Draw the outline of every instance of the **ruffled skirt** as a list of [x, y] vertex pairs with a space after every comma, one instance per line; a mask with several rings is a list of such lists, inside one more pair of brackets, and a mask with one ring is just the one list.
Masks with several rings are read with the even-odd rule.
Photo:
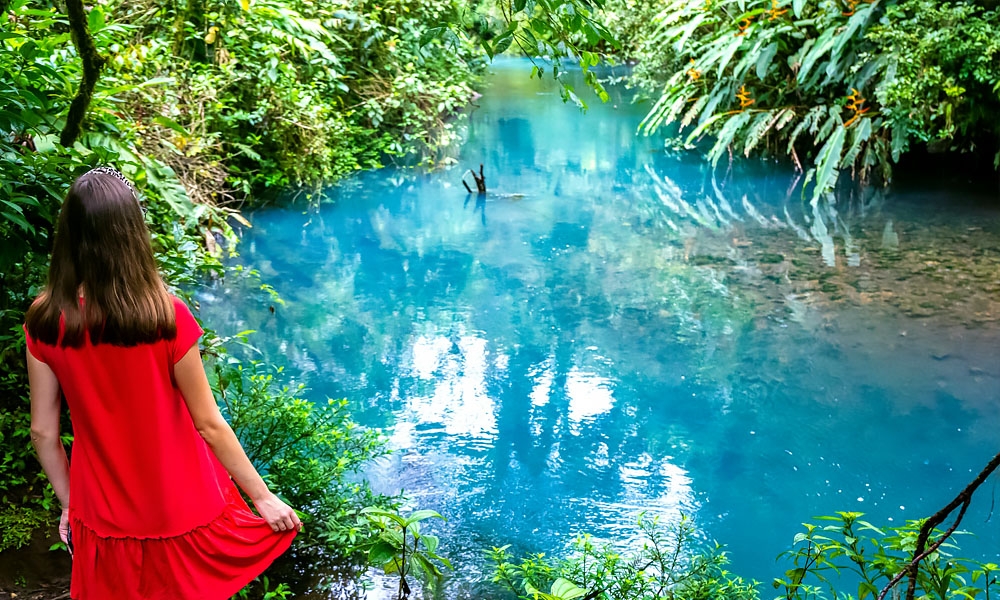
[[210, 522], [181, 535], [167, 538], [144, 538], [101, 537], [78, 519], [71, 518], [74, 548], [71, 587], [71, 599], [79, 600], [226, 600], [255, 578], [289, 547], [295, 535], [295, 531], [275, 533], [264, 520], [252, 513], [234, 486], [228, 486], [226, 497], [227, 503], [222, 513]]

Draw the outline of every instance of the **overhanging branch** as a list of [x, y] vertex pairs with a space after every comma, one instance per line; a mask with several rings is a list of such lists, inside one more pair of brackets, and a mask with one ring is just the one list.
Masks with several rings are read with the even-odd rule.
[[[913, 600], [915, 592], [918, 568], [920, 562], [935, 551], [946, 540], [952, 535], [959, 525], [965, 513], [971, 502], [972, 496], [978, 488], [1000, 465], [1000, 454], [998, 452], [974, 480], [947, 505], [925, 521], [919, 532], [917, 542], [911, 562], [898, 573], [880, 592], [877, 600], [884, 600], [889, 591], [894, 587], [905, 577], [909, 577], [906, 600]], [[955, 509], [961, 507], [955, 521], [949, 529], [936, 541], [928, 549], [927, 542], [931, 532], [947, 518]]]

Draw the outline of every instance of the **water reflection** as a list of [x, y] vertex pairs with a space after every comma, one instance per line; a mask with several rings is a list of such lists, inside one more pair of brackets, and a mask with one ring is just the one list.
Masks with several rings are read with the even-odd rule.
[[[1000, 216], [995, 208], [938, 209], [906, 196], [867, 191], [803, 202], [800, 182], [792, 172], [737, 162], [728, 177], [713, 176], [696, 157], [665, 157], [650, 140], [633, 136], [643, 111], [615, 88], [611, 104], [582, 115], [546, 95], [518, 70], [502, 70], [471, 120], [462, 165], [484, 164], [490, 194], [470, 199], [461, 185], [461, 168], [427, 174], [383, 172], [365, 175], [334, 191], [338, 204], [317, 209], [260, 211], [245, 235], [243, 257], [287, 302], [271, 314], [269, 298], [233, 280], [202, 295], [202, 315], [224, 334], [255, 328], [261, 355], [308, 384], [314, 397], [348, 397], [360, 421], [386, 430], [399, 453], [371, 473], [379, 485], [415, 495], [421, 505], [450, 515], [447, 547], [458, 563], [475, 570], [483, 545], [513, 543], [518, 548], [556, 552], [581, 528], [627, 544], [640, 509], [669, 518], [682, 511], [694, 517], [706, 535], [730, 546], [736, 571], [765, 581], [775, 573], [773, 557], [786, 546], [802, 520], [836, 510], [864, 509], [875, 519], [921, 518], [943, 504], [995, 451], [1000, 415], [1000, 360], [994, 343], [1000, 310]], [[996, 557], [1000, 533], [986, 525], [980, 550]], [[987, 508], [977, 504], [968, 522], [984, 522]]]

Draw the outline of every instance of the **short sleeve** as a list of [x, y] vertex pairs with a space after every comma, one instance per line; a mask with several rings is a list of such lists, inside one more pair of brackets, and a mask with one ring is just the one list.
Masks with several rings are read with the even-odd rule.
[[44, 350], [41, 343], [34, 339], [28, 332], [26, 325], [21, 326], [24, 331], [27, 350], [35, 358], [41, 362], [46, 363], [46, 359], [44, 355]]
[[183, 357], [198, 340], [203, 332], [187, 305], [178, 298], [174, 297], [176, 328], [176, 336], [170, 343], [170, 363], [175, 364]]

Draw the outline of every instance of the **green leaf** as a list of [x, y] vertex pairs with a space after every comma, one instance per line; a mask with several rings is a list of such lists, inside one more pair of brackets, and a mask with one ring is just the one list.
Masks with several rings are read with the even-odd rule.
[[836, 29], [831, 27], [825, 30], [803, 59], [797, 77], [799, 83], [801, 84], [805, 82], [812, 68], [818, 60], [828, 52], [835, 43], [835, 37]]
[[448, 27], [440, 26], [438, 27], [429, 27], [422, 33], [419, 39], [419, 46], [422, 47], [437, 39], [439, 39], [448, 31]]
[[717, 121], [727, 116], [721, 113], [712, 116], [704, 122], [697, 126], [693, 132], [687, 137], [685, 143], [690, 144], [697, 138], [707, 129]]
[[776, 112], [765, 111], [758, 115], [750, 126], [745, 136], [744, 149], [744, 155], [748, 157], [752, 151], [764, 137], [777, 120], [780, 115], [780, 111]]
[[91, 34], [96, 33], [105, 27], [105, 16], [103, 8], [99, 5], [95, 4], [91, 8], [88, 14], [88, 24]]
[[697, 16], [680, 29], [680, 35], [674, 43], [674, 47], [675, 51], [680, 52], [683, 50], [685, 44], [697, 28], [707, 17], [708, 13], [706, 12], [700, 12]]
[[709, 153], [713, 168], [715, 168], [724, 151], [728, 148], [733, 141], [736, 135], [754, 114], [750, 112], [742, 112], [735, 115], [731, 115], [722, 128], [719, 133], [715, 144]]
[[908, 136], [906, 130], [906, 123], [900, 119], [893, 123], [891, 134], [891, 153], [893, 162], [898, 162], [902, 153], [908, 146]]
[[381, 532], [380, 539], [385, 541], [396, 548], [402, 548], [405, 542], [403, 534], [400, 530], [390, 529], [386, 529]]
[[563, 578], [558, 578], [553, 583], [550, 591], [551, 595], [564, 600], [573, 600], [586, 594], [586, 590]]
[[792, 5], [794, 14], [796, 18], [801, 18], [803, 9], [806, 3], [806, 0], [793, 0]]
[[[868, 4], [858, 8], [848, 21], [847, 27], [842, 30], [837, 37], [836, 43], [833, 47], [831, 55], [834, 63], [840, 59], [840, 55], [848, 43], [856, 38], [856, 32], [868, 19], [872, 11], [872, 5]], [[833, 73], [827, 73], [833, 75]]]
[[840, 168], [845, 168], [854, 164], [863, 144], [869, 139], [872, 131], [872, 120], [864, 116], [852, 126], [851, 144], [844, 154], [840, 164]]
[[31, 234], [34, 233], [34, 229], [20, 214], [5, 212], [0, 212], [0, 216], [9, 221], [17, 225], [27, 233]]
[[444, 517], [435, 511], [431, 510], [420, 510], [412, 512], [405, 520], [404, 526], [408, 526], [414, 523], [430, 518], [435, 518], [443, 520], [447, 520]]
[[191, 137], [191, 134], [182, 126], [175, 121], [165, 116], [159, 115], [152, 119], [154, 123], [158, 124], [164, 127], [175, 131], [187, 137]]
[[433, 576], [437, 577], [441, 575], [441, 570], [429, 560], [423, 553], [418, 552], [411, 555], [414, 565], [418, 567], [424, 574], [426, 578]]
[[839, 171], [837, 167], [840, 161], [846, 130], [843, 126], [838, 126], [821, 150], [816, 161], [817, 167], [817, 172], [815, 186], [813, 194], [813, 201], [817, 201], [822, 194], [834, 186]]
[[512, 33], [506, 33], [496, 39], [493, 50], [494, 54], [499, 55], [506, 51], [511, 45], [514, 39], [514, 38]]
[[773, 42], [766, 47], [764, 49], [759, 56], [756, 65], [756, 74], [759, 79], [764, 80], [771, 63], [778, 50], [778, 46], [777, 42]]
[[376, 507], [367, 507], [361, 510], [362, 514], [387, 518], [395, 522], [401, 527], [405, 527], [407, 524], [405, 519], [397, 513], [389, 511]]
[[368, 555], [368, 561], [370, 565], [381, 567], [393, 561], [397, 554], [397, 550], [390, 544], [384, 541], [379, 541], [370, 548]]
[[718, 66], [717, 73], [719, 77], [722, 77], [725, 69], [733, 57], [744, 41], [744, 37], [735, 37], [726, 48], [722, 55], [721, 59]]

